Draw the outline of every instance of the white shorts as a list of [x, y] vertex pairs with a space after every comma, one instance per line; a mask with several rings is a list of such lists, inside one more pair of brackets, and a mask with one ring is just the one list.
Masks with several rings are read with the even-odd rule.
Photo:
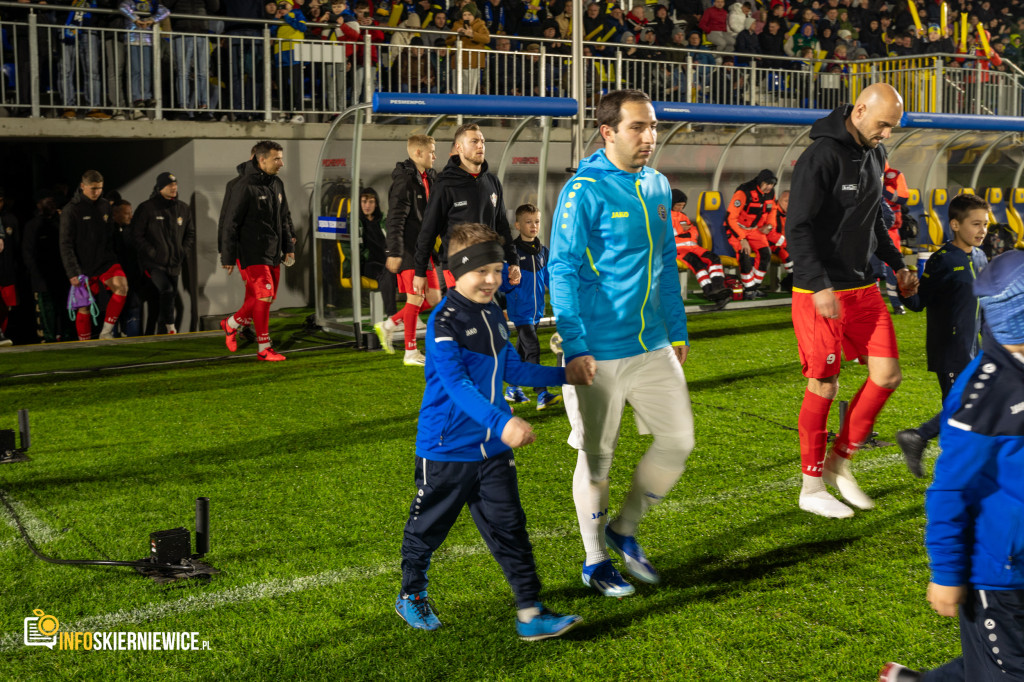
[[[611, 456], [617, 444], [624, 405], [627, 401], [633, 407], [639, 433], [685, 439], [693, 443], [693, 417], [688, 389], [683, 371], [671, 346], [655, 351], [616, 360], [598, 361], [593, 384], [589, 386], [563, 386], [563, 399], [572, 430], [568, 442], [574, 448], [586, 452], [589, 458], [602, 455]], [[685, 459], [689, 452], [680, 454]]]

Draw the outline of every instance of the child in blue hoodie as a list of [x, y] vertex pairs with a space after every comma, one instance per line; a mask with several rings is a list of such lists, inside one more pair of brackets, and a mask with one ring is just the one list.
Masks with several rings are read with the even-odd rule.
[[[517, 253], [521, 276], [520, 282], [514, 286], [509, 280], [507, 263], [504, 269], [501, 290], [507, 294], [506, 298], [508, 317], [515, 325], [517, 337], [516, 350], [523, 361], [534, 364], [540, 364], [540, 345], [536, 327], [545, 312], [545, 295], [548, 288], [548, 250], [538, 239], [541, 218], [539, 209], [532, 204], [523, 204], [516, 209], [515, 224], [520, 236], [513, 242]], [[549, 392], [546, 386], [535, 387], [537, 394], [537, 410], [543, 410], [562, 401], [561, 396]], [[505, 393], [505, 401], [512, 403], [526, 403], [530, 400], [519, 386], [509, 385]]]
[[[503, 381], [541, 385], [566, 383], [566, 370], [523, 363], [510, 345], [504, 318], [493, 298], [501, 284], [504, 256], [497, 233], [481, 223], [456, 224], [450, 232], [448, 265], [457, 282], [429, 317], [426, 336], [425, 388], [418, 425], [415, 474], [416, 493], [404, 531], [402, 550], [402, 588], [395, 605], [397, 613], [413, 628], [436, 631], [441, 625], [427, 593], [427, 571], [432, 557], [467, 504], [489, 550], [500, 565], [515, 594], [518, 608], [516, 627], [520, 638], [529, 641], [559, 636], [582, 621], [578, 616], [554, 614], [538, 601], [540, 586], [518, 490], [513, 448], [529, 444], [536, 438], [528, 422], [513, 416], [501, 393]], [[567, 381], [584, 384], [588, 372], [573, 368]]]

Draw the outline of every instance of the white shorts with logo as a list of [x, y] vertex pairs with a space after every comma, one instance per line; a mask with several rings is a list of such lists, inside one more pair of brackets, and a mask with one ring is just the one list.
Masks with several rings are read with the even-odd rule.
[[[563, 386], [563, 399], [572, 430], [568, 440], [571, 446], [587, 453], [592, 469], [597, 473], [599, 457], [604, 456], [609, 463], [618, 441], [623, 410], [626, 402], [632, 405], [639, 433], [693, 441], [693, 417], [688, 389], [683, 371], [672, 347], [661, 349], [622, 359], [598, 361], [593, 384], [589, 386]], [[687, 450], [680, 453], [683, 465], [688, 454]]]

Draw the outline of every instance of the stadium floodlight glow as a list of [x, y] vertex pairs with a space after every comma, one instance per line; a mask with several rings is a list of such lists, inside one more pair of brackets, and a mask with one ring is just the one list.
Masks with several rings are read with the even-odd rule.
[[20, 409], [18, 413], [18, 429], [20, 446], [16, 447], [14, 430], [0, 430], [0, 464], [23, 462], [31, 460], [26, 453], [30, 446], [30, 438], [29, 417], [27, 409]]

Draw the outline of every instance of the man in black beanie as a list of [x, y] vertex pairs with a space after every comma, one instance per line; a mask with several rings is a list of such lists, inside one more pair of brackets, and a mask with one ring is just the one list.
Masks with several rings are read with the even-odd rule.
[[176, 334], [175, 309], [178, 281], [182, 265], [195, 246], [195, 231], [188, 205], [178, 199], [178, 184], [175, 176], [169, 172], [163, 172], [158, 176], [154, 190], [149, 199], [139, 205], [133, 217], [131, 230], [135, 243], [140, 265], [159, 293], [160, 307], [160, 321], [168, 334]]

